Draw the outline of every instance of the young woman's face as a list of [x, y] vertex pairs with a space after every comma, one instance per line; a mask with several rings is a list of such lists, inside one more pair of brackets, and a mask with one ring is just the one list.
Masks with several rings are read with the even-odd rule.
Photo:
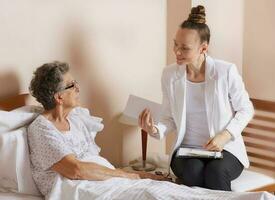
[[206, 52], [208, 46], [206, 42], [201, 43], [199, 35], [197, 31], [192, 29], [183, 28], [179, 28], [176, 34], [176, 36], [174, 40], [174, 52], [176, 56], [177, 64], [181, 65], [182, 64], [186, 64], [195, 63], [199, 59], [202, 54]]

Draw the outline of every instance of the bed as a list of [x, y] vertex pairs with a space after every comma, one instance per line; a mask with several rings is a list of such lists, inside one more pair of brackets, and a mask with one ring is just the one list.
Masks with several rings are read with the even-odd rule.
[[[51, 200], [65, 199], [68, 200], [109, 199], [142, 199], [146, 200], [155, 199], [201, 199], [203, 200], [218, 199], [262, 200], [268, 200], [275, 199], [275, 197], [269, 193], [265, 192], [257, 192], [253, 193], [243, 192], [236, 193], [210, 190], [199, 188], [193, 188], [162, 181], [154, 181], [149, 179], [135, 180], [131, 180], [119, 178], [113, 178], [106, 181], [74, 181], [58, 176], [54, 187], [50, 194], [47, 198]], [[14, 110], [13, 109], [26, 105], [28, 94], [23, 94], [8, 99], [0, 100], [0, 133], [1, 138], [0, 143], [0, 200], [43, 200], [32, 179], [30, 168], [30, 164], [26, 140], [26, 128], [22, 126], [22, 119], [24, 124], [30, 123], [37, 115], [35, 108], [31, 107], [24, 108], [24, 112], [21, 108]], [[10, 115], [16, 115], [16, 117], [12, 122], [9, 118]], [[15, 174], [10, 172], [15, 170]], [[7, 174], [11, 175], [7, 179]], [[9, 165], [5, 167], [8, 161]], [[11, 110], [13, 112], [5, 112]]]

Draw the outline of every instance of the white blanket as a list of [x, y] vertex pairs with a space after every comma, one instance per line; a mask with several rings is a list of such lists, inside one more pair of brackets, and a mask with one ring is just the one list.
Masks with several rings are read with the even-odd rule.
[[49, 200], [58, 200], [62, 199], [71, 200], [89, 200], [93, 199], [102, 200], [109, 200], [113, 199], [118, 200], [168, 200], [172, 199], [175, 200], [224, 200], [270, 200], [275, 200], [274, 196], [266, 192], [244, 193], [229, 192], [210, 190], [199, 188], [192, 188], [168, 182], [160, 181], [154, 181], [149, 179], [133, 180], [121, 178], [114, 178], [103, 181], [81, 181], [71, 180], [58, 176], [50, 194], [45, 198]]

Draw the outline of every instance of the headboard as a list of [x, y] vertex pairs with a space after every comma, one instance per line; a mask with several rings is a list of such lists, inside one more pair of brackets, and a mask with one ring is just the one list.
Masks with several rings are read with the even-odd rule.
[[26, 101], [29, 95], [30, 94], [20, 94], [15, 96], [9, 97], [7, 97], [3, 99], [0, 99], [0, 110], [4, 110], [9, 111], [16, 108], [26, 105]]
[[275, 102], [256, 99], [251, 99], [253, 103], [255, 110], [255, 114], [253, 118], [243, 132], [244, 139], [251, 166], [254, 170], [265, 172], [275, 177]]

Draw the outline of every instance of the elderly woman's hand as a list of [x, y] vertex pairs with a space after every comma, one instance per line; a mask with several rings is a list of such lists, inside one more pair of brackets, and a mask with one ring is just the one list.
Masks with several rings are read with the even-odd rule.
[[138, 174], [132, 173], [126, 173], [126, 177], [124, 178], [135, 179], [140, 179], [140, 176]]
[[204, 145], [204, 149], [205, 148], [210, 151], [217, 151], [221, 152], [223, 149], [226, 143], [228, 143], [231, 139], [232, 136], [231, 135], [227, 130], [223, 131], [222, 133], [218, 134], [214, 137], [208, 140], [208, 142]]
[[127, 172], [119, 169], [116, 170], [122, 173], [120, 177], [124, 178], [133, 179], [140, 179], [140, 178], [139, 174]]
[[118, 169], [117, 167], [116, 171], [120, 174], [120, 177], [132, 179], [140, 179], [140, 177], [138, 173], [134, 173], [130, 171], [126, 170]]

